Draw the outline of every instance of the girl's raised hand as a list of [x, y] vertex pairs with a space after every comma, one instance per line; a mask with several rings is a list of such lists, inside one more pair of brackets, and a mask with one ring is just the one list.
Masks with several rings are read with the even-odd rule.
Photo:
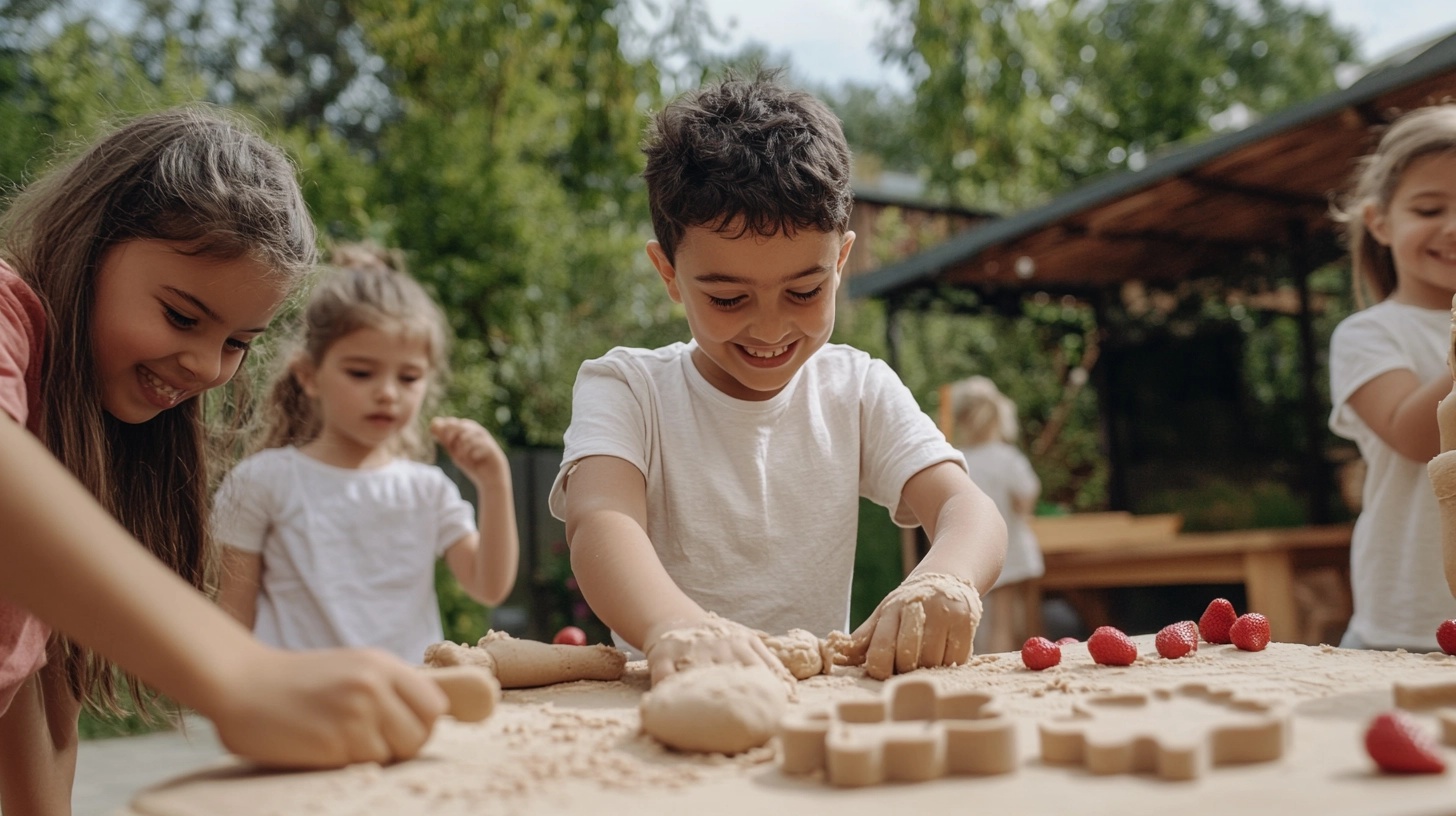
[[430, 424], [430, 433], [443, 446], [453, 462], [478, 484], [498, 480], [503, 471], [507, 471], [507, 461], [503, 450], [489, 431], [473, 420], [453, 417], [435, 417]]
[[233, 753], [264, 766], [278, 768], [332, 768], [360, 762], [388, 763], [415, 757], [428, 739], [435, 720], [447, 710], [448, 699], [439, 686], [422, 672], [379, 650], [338, 649], [290, 652], [262, 647], [229, 672], [213, 711], [203, 711], [216, 725], [221, 743]]

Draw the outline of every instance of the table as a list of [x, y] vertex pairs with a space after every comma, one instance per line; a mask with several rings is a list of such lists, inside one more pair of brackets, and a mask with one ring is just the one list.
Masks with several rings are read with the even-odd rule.
[[1047, 536], [1042, 546], [1046, 568], [1044, 576], [1026, 591], [1036, 593], [1034, 608], [1039, 608], [1040, 592], [1183, 584], [1240, 583], [1246, 587], [1248, 608], [1269, 618], [1273, 640], [1291, 642], [1299, 641], [1299, 611], [1295, 603], [1294, 578], [1298, 571], [1320, 567], [1347, 568], [1353, 523], [1292, 527], [1192, 533], [1177, 532], [1160, 536], [1131, 536], [1131, 540], [1099, 532], [1084, 538]]

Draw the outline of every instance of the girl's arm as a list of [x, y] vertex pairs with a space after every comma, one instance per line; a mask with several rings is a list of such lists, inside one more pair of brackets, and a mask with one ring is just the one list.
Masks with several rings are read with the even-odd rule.
[[672, 631], [694, 629], [713, 622], [714, 618], [680, 589], [665, 570], [646, 532], [646, 485], [642, 473], [630, 462], [611, 456], [591, 456], [577, 462], [566, 483], [566, 531], [573, 574], [594, 614], [627, 642], [646, 653], [653, 684], [689, 663], [765, 665], [780, 673], [784, 668], [750, 629], [721, 620], [713, 624], [711, 637], [676, 637], [663, 641], [664, 649], [655, 649], [662, 636]]
[[1440, 436], [1435, 411], [1437, 404], [1451, 391], [1451, 380], [1444, 375], [1422, 384], [1414, 372], [1408, 369], [1397, 369], [1378, 375], [1357, 389], [1347, 400], [1348, 405], [1381, 440], [1402, 456], [1421, 463], [1427, 462], [1440, 452]]
[[222, 744], [235, 753], [270, 766], [321, 767], [413, 757], [424, 744], [435, 719], [446, 710], [447, 699], [437, 685], [401, 661], [374, 650], [346, 650], [288, 653], [263, 646], [234, 620], [155, 559], [117, 523], [45, 448], [7, 415], [0, 413], [0, 515], [8, 528], [0, 539], [0, 593], [166, 694], [215, 721]]
[[218, 603], [221, 608], [251, 632], [256, 621], [257, 600], [260, 589], [262, 558], [260, 554], [222, 545], [221, 551], [220, 581]]
[[457, 580], [470, 596], [485, 605], [498, 605], [506, 599], [514, 587], [518, 571], [519, 547], [511, 474], [506, 456], [490, 432], [472, 420], [441, 417], [431, 421], [430, 431], [444, 447], [451, 458], [472, 481], [477, 489], [478, 515], [478, 533], [463, 536], [446, 551], [446, 561]]

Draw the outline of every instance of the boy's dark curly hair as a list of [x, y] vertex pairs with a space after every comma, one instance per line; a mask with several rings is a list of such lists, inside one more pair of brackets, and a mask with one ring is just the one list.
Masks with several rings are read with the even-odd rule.
[[647, 159], [644, 173], [655, 234], [667, 259], [675, 262], [675, 253], [687, 228], [705, 226], [717, 231], [736, 229], [734, 237], [750, 232], [766, 236], [809, 230], [838, 233], [847, 230], [852, 202], [850, 153], [837, 117], [817, 97], [780, 85], [777, 72], [760, 72], [752, 79], [730, 74], [718, 83], [679, 96], [656, 115], [649, 126], [643, 147]]

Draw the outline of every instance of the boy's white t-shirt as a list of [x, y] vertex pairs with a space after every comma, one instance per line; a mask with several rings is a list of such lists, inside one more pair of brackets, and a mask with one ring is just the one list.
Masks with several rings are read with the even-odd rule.
[[217, 497], [213, 533], [220, 544], [263, 556], [254, 634], [265, 643], [288, 649], [370, 646], [385, 649], [411, 663], [421, 664], [425, 648], [443, 638], [435, 582], [435, 563], [449, 547], [477, 528], [474, 511], [448, 476], [438, 467], [401, 458], [377, 470], [340, 468], [317, 461], [293, 447], [266, 449], [243, 460], [225, 479]]
[[[551, 513], [564, 520], [566, 479], [573, 463], [593, 455], [615, 456], [633, 464], [646, 478], [647, 533], [661, 562], [678, 587], [707, 610], [774, 635], [799, 627], [820, 636], [847, 628], [860, 496], [895, 510], [904, 484], [920, 470], [945, 461], [965, 464], [889, 366], [850, 346], [831, 344], [818, 350], [780, 393], [765, 401], [744, 401], [727, 396], [710, 384], [691, 361], [694, 343], [679, 343], [657, 349], [618, 348], [581, 366], [574, 389], [572, 422], [566, 433], [563, 464], [550, 493]], [[903, 527], [917, 524], [908, 512], [894, 520]]]
[[[1439, 513], [1425, 463], [1403, 457], [1379, 439], [1348, 405], [1349, 396], [1378, 375], [1394, 370], [1411, 369], [1422, 383], [1448, 376], [1446, 362], [1451, 316], [1449, 310], [1420, 308], [1386, 301], [1348, 316], [1332, 334], [1329, 363], [1332, 410], [1328, 424], [1333, 432], [1356, 442], [1367, 467], [1363, 491], [1363, 506], [1352, 536], [1351, 561], [1354, 613], [1347, 630], [1348, 643], [1370, 647], [1436, 651], [1435, 629], [1441, 621], [1456, 617], [1456, 603], [1444, 578]], [[1435, 403], [1430, 406], [1434, 422]]]
[[1003, 586], [1039, 577], [1044, 574], [1044, 559], [1038, 542], [1025, 517], [1013, 510], [1013, 498], [1032, 500], [1039, 494], [1041, 485], [1028, 459], [1017, 447], [1003, 441], [997, 440], [978, 445], [961, 448], [971, 480], [994, 501], [1007, 526], [1008, 540], [1005, 562], [995, 586]]

